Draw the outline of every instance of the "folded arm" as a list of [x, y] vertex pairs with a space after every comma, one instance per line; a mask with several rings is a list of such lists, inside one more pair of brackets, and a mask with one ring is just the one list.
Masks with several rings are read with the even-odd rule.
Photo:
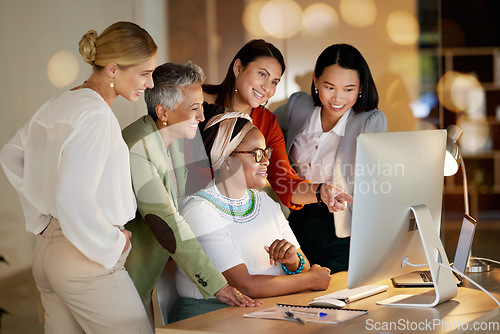
[[245, 264], [240, 264], [223, 272], [230, 285], [235, 287], [243, 293], [253, 298], [258, 298], [276, 296], [294, 293], [307, 290], [327, 290], [331, 278], [329, 269], [314, 264], [307, 272], [301, 274], [276, 276], [270, 275], [250, 275]]

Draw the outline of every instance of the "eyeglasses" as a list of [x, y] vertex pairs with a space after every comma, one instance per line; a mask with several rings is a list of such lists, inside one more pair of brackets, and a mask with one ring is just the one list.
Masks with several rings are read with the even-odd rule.
[[255, 159], [256, 163], [260, 163], [262, 160], [262, 159], [264, 156], [269, 160], [271, 156], [272, 151], [272, 147], [268, 147], [264, 149], [260, 148], [255, 148], [254, 150], [250, 151], [233, 151], [233, 153], [253, 154]]

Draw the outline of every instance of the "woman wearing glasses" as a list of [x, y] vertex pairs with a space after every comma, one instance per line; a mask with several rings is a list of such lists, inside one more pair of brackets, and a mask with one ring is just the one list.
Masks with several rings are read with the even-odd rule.
[[[221, 271], [230, 285], [252, 298], [282, 295], [307, 290], [326, 290], [330, 281], [330, 270], [316, 265], [311, 266], [303, 253], [278, 204], [264, 192], [257, 190], [266, 184], [267, 172], [272, 149], [267, 147], [263, 135], [252, 123], [247, 113], [230, 112], [214, 116], [207, 124], [202, 134], [206, 150], [215, 173], [215, 179], [204, 189], [188, 197], [182, 214], [217, 269]], [[215, 300], [205, 301], [196, 287], [182, 271], [178, 270], [176, 277], [176, 286], [180, 296], [173, 308], [169, 318], [179, 320], [207, 312], [225, 306]]]
[[[265, 108], [268, 101], [275, 93], [278, 84], [285, 70], [285, 63], [281, 52], [272, 44], [261, 39], [254, 39], [245, 44], [237, 53], [230, 64], [225, 79], [218, 85], [203, 85], [206, 101], [215, 105], [248, 114], [251, 118], [254, 124], [264, 136], [266, 144], [274, 150], [268, 169], [270, 185], [280, 200], [285, 206], [294, 210], [299, 210], [305, 204], [324, 202], [330, 211], [334, 212], [345, 209], [345, 201], [352, 202], [352, 197], [337, 188], [325, 183], [320, 188], [320, 183], [312, 183], [298, 177], [295, 171], [291, 168], [286, 152], [284, 137], [275, 115]], [[213, 116], [206, 112], [207, 119]], [[204, 124], [200, 123], [201, 130]], [[195, 182], [194, 177], [190, 181]]]

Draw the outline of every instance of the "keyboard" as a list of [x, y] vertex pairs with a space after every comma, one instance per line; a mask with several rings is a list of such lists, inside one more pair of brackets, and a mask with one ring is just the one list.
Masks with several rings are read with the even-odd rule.
[[432, 276], [430, 271], [428, 270], [423, 270], [418, 272], [424, 282], [433, 282]]
[[316, 300], [327, 298], [343, 300], [347, 303], [351, 302], [371, 296], [385, 291], [388, 289], [388, 285], [368, 285], [352, 289], [345, 289], [334, 292], [314, 298]]

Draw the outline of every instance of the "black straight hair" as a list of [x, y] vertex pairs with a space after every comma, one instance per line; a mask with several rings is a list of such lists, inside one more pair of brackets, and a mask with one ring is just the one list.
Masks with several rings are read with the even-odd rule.
[[[337, 64], [343, 68], [357, 71], [359, 77], [361, 88], [360, 92], [361, 96], [357, 100], [352, 109], [355, 113], [372, 110], [378, 108], [379, 99], [377, 90], [368, 65], [361, 53], [353, 46], [346, 44], [335, 44], [326, 48], [318, 57], [314, 70], [315, 77], [319, 79], [326, 67]], [[313, 79], [311, 86], [311, 95], [316, 106], [322, 106], [319, 96], [316, 92], [316, 88]]]

